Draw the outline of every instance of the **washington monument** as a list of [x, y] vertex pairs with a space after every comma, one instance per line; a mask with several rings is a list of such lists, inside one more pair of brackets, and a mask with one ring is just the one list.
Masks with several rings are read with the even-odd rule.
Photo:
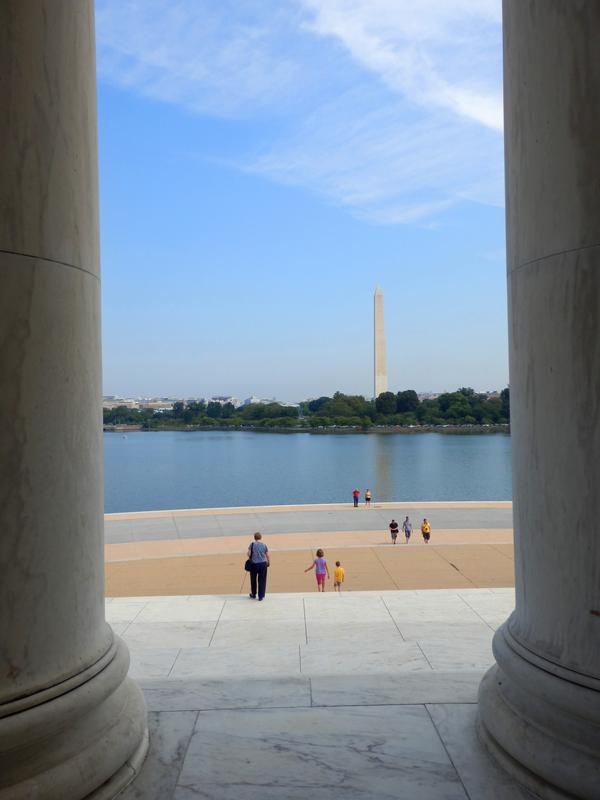
[[383, 294], [379, 286], [377, 287], [374, 296], [374, 397], [376, 398], [383, 392], [388, 390], [386, 347], [384, 325], [384, 317]]

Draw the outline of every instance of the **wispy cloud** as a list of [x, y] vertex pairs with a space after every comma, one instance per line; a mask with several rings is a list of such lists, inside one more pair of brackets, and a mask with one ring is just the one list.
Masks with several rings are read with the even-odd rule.
[[334, 38], [362, 65], [377, 75], [394, 91], [421, 106], [445, 109], [499, 131], [502, 131], [502, 107], [499, 83], [500, 51], [499, 47], [500, 3], [495, 0], [301, 0], [310, 14], [308, 27], [320, 35]]
[[447, 113], [434, 115], [408, 113], [401, 102], [387, 100], [371, 88], [351, 91], [321, 107], [303, 121], [296, 132], [250, 163], [246, 168], [282, 183], [309, 187], [332, 201], [348, 208], [363, 219], [382, 224], [412, 223], [430, 219], [446, 209], [464, 201], [501, 205], [503, 200], [502, 163], [502, 141], [497, 134], [479, 125], [464, 122]]
[[[382, 224], [417, 223], [437, 218], [445, 209], [464, 201], [502, 205], [502, 182], [500, 74], [500, 0], [246, 0], [241, 4], [235, 0], [97, 0], [99, 70], [101, 78], [150, 97], [184, 107], [190, 112], [240, 119], [239, 168], [282, 183], [304, 187], [364, 219]], [[262, 150], [249, 155], [242, 142], [244, 118], [266, 122]], [[277, 132], [271, 123], [274, 113], [285, 121]]]
[[220, 0], [216, 3], [205, 0], [97, 0], [96, 11], [99, 74], [101, 78], [158, 100], [179, 105], [193, 112], [224, 116], [245, 117], [272, 108], [287, 97], [301, 79], [301, 64], [287, 55], [284, 43], [288, 26], [297, 27], [299, 12], [285, 16], [275, 3], [252, 0], [240, 4], [232, 0]]

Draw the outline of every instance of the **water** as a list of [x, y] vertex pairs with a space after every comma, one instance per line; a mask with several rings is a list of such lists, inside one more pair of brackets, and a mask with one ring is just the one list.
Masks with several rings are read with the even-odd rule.
[[105, 511], [110, 512], [184, 508], [307, 503], [350, 502], [353, 487], [372, 490], [375, 501], [430, 500], [511, 500], [511, 442], [509, 434], [457, 435], [430, 433], [407, 435], [264, 434], [244, 432], [136, 432], [123, 436], [118, 433], [104, 433], [105, 477]]

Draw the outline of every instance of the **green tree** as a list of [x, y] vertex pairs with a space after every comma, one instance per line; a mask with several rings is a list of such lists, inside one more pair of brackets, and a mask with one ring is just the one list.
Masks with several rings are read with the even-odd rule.
[[508, 387], [502, 390], [500, 395], [501, 403], [501, 411], [503, 419], [508, 422], [510, 418], [510, 391]]
[[387, 415], [393, 414], [396, 412], [397, 402], [396, 396], [391, 392], [387, 391], [380, 394], [376, 399], [375, 405], [377, 413]]
[[324, 405], [332, 399], [327, 396], [322, 396], [318, 398], [308, 401], [308, 411], [311, 413], [315, 413], [319, 412]]
[[183, 413], [183, 419], [186, 424], [194, 423], [198, 424], [201, 420], [206, 411], [206, 404], [202, 401], [191, 401], [186, 406]]
[[351, 424], [347, 421], [354, 417], [374, 416], [375, 410], [374, 403], [359, 395], [346, 395], [340, 392], [336, 392], [332, 397], [323, 396], [317, 399], [300, 404], [300, 414], [306, 414], [311, 418], [315, 416], [329, 420], [329, 424], [334, 424], [335, 420], [340, 421], [336, 424], [346, 425]]
[[342, 393], [336, 392], [333, 397], [320, 407], [319, 415], [333, 418], [335, 417], [348, 417], [353, 416], [354, 411], [352, 405]]
[[396, 409], [398, 413], [415, 412], [419, 408], [420, 402], [417, 394], [415, 390], [407, 390], [403, 391], [399, 391], [396, 396]]
[[298, 416], [298, 409], [294, 407], [284, 406], [278, 403], [261, 404], [257, 403], [255, 404], [250, 404], [241, 410], [240, 414], [243, 419], [248, 421], [268, 419], [289, 418], [297, 420]]
[[125, 406], [118, 406], [113, 409], [103, 409], [103, 418], [104, 424], [143, 424], [144, 418], [138, 409], [132, 409]]
[[209, 418], [216, 419], [220, 419], [222, 415], [222, 405], [219, 403], [214, 401], [210, 401], [207, 406], [207, 414]]
[[404, 412], [404, 413], [397, 415], [398, 419], [398, 424], [406, 426], [412, 425], [416, 425], [418, 420], [417, 419], [416, 413], [412, 412]]
[[223, 404], [221, 416], [223, 419], [229, 419], [234, 415], [235, 411], [235, 406], [230, 402]]
[[292, 428], [296, 426], [297, 422], [292, 416], [288, 416], [286, 417], [281, 417], [274, 420], [277, 425], [284, 428]]

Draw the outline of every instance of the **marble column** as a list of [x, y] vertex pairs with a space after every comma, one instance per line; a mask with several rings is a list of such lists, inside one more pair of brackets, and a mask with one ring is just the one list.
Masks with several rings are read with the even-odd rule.
[[480, 731], [486, 744], [509, 771], [543, 798], [600, 798], [600, 56], [600, 2], [590, 0], [504, 0], [505, 117], [511, 413], [513, 451], [516, 594], [516, 610], [494, 637], [495, 666], [485, 677], [480, 688]]
[[97, 153], [93, 0], [3, 0], [0, 4], [0, 366], [0, 799], [72, 800], [113, 797], [136, 773], [148, 747], [143, 695], [128, 677], [128, 650], [105, 622], [103, 595], [103, 517]]

